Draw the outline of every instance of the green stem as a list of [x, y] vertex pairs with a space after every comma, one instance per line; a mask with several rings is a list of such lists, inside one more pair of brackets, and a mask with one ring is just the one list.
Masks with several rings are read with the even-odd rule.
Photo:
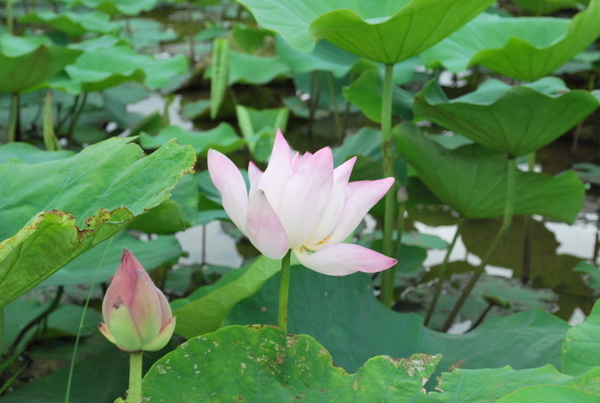
[[449, 258], [452, 252], [458, 238], [461, 232], [465, 219], [464, 217], [461, 217], [457, 226], [456, 231], [450, 245], [449, 246], [445, 255], [444, 260], [441, 267], [433, 298], [425, 319], [423, 324], [426, 326], [428, 325], [437, 304], [438, 299], [441, 293], [442, 288], [446, 275], [447, 267], [449, 262]]
[[463, 291], [459, 299], [453, 308], [444, 325], [443, 331], [447, 331], [452, 325], [455, 319], [478, 280], [484, 272], [485, 268], [493, 256], [499, 245], [502, 239], [511, 225], [515, 202], [516, 178], [517, 169], [514, 158], [509, 157], [507, 160], [507, 196], [502, 224], [500, 229], [496, 235], [487, 253], [471, 278], [469, 282]]
[[329, 71], [327, 74], [328, 84], [334, 116], [335, 125], [338, 139], [338, 143], [341, 145], [343, 141], [343, 137], [342, 126], [340, 116], [338, 109], [337, 95], [336, 92], [334, 79], [333, 74]]
[[64, 286], [59, 286], [56, 292], [55, 296], [49, 306], [26, 325], [18, 334], [9, 348], [7, 354], [10, 355], [16, 354], [18, 347], [22, 340], [30, 330], [34, 327], [39, 324], [48, 317], [51, 313], [55, 311], [59, 304], [64, 291]]
[[10, 35], [14, 35], [14, 30], [13, 13], [12, 0], [6, 0], [6, 17], [7, 31]]
[[130, 363], [129, 386], [126, 402], [129, 403], [142, 403], [142, 371], [143, 351], [138, 352], [130, 353]]
[[291, 250], [289, 250], [287, 254], [283, 257], [281, 264], [280, 284], [279, 299], [278, 326], [281, 330], [287, 332], [287, 323], [288, 303], [289, 293], [290, 275], [291, 271], [290, 268], [290, 264]]
[[73, 109], [74, 112], [71, 118], [67, 132], [67, 138], [72, 139], [78, 121], [82, 113], [86, 103], [88, 93], [84, 92], [80, 102], [77, 107], [77, 103], [73, 107], [77, 109]]
[[[190, 28], [190, 32], [188, 40], [189, 40], [189, 46], [190, 58], [189, 56], [190, 63], [190, 67], [193, 71], [196, 56], [195, 51], [195, 35], [194, 31]], [[186, 6], [187, 4], [188, 22], [191, 28], [194, 24], [194, 13], [193, 6], [191, 1], [187, 1]]]
[[10, 109], [9, 116], [8, 133], [8, 137], [7, 139], [9, 143], [16, 141], [16, 135], [18, 119], [18, 113], [19, 105], [18, 94], [14, 93], [16, 94], [11, 94], [10, 99]]
[[[390, 64], [385, 66], [385, 72], [383, 88], [381, 124], [382, 136], [383, 166], [384, 177], [394, 177], [393, 161], [394, 159], [394, 145], [392, 135], [392, 115], [393, 65]], [[395, 196], [395, 187], [392, 187], [385, 196], [383, 254], [392, 257], [393, 247], [393, 239], [395, 207], [396, 203]], [[394, 290], [395, 272], [395, 266], [383, 272], [380, 300], [387, 307], [392, 307]]]

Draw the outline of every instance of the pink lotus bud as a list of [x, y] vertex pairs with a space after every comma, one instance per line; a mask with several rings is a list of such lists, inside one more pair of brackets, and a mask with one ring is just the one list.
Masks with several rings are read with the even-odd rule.
[[120, 349], [127, 352], [146, 351], [157, 351], [164, 347], [172, 336], [176, 322], [166, 298], [162, 292], [154, 284], [152, 280], [140, 263], [130, 251], [125, 249], [120, 264], [103, 300], [102, 312], [104, 323], [100, 323], [99, 329], [109, 341], [113, 343]]

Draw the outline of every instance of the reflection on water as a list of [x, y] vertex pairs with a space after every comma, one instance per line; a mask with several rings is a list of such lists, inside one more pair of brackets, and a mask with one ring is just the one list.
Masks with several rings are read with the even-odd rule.
[[242, 258], [236, 248], [236, 241], [222, 230], [220, 221], [214, 221], [206, 225], [205, 261], [203, 261], [203, 226], [198, 226], [192, 227], [183, 232], [177, 233], [176, 236], [181, 245], [183, 250], [189, 254], [188, 257], [180, 259], [180, 263], [188, 265], [194, 263], [200, 264], [205, 263], [213, 265], [219, 265], [237, 268], [242, 264]]

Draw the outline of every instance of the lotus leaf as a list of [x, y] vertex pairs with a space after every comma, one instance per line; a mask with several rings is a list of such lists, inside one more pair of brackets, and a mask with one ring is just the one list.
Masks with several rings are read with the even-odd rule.
[[[395, 128], [398, 149], [405, 153], [410, 164], [417, 172], [420, 178], [437, 197], [467, 218], [482, 218], [499, 217], [503, 215], [506, 201], [507, 175], [507, 161], [504, 155], [484, 148], [474, 144], [461, 147], [455, 150], [447, 150], [424, 136], [415, 125], [407, 123]], [[516, 179], [516, 196], [514, 214], [539, 214], [560, 221], [572, 223], [583, 205], [584, 185], [572, 170], [556, 177], [540, 173], [518, 171]]]
[[0, 230], [0, 239], [7, 239], [0, 244], [0, 307], [5, 305], [44, 280], [76, 257], [125, 228], [133, 218], [169, 198], [170, 192], [182, 175], [192, 167], [195, 160], [192, 148], [179, 146], [172, 141], [144, 159], [142, 150], [127, 139], [113, 138], [86, 148], [78, 154], [70, 158], [31, 165], [20, 163], [9, 163], [0, 165], [0, 193], [7, 195], [0, 202], [0, 219], [3, 224]]
[[[300, 266], [293, 266], [291, 272], [288, 329], [293, 334], [310, 334], [330, 351], [337, 365], [350, 372], [355, 371], [369, 358], [382, 354], [398, 357], [409, 357], [414, 353], [439, 354], [443, 357], [436, 372], [449, 370], [451, 366], [458, 364], [463, 368], [499, 368], [509, 365], [516, 369], [530, 368], [547, 364], [560, 365], [560, 345], [569, 326], [566, 322], [540, 310], [524, 312], [502, 318], [489, 319], [473, 331], [462, 335], [440, 333], [424, 327], [421, 318], [413, 314], [401, 314], [384, 307], [373, 294], [373, 284], [369, 276], [363, 273], [342, 277], [325, 276]], [[253, 296], [237, 304], [227, 317], [225, 324], [272, 324], [277, 322], [279, 275], [276, 274]]]
[[569, 329], [565, 337], [562, 348], [562, 365], [564, 373], [575, 376], [582, 374], [589, 370], [600, 366], [600, 303], [597, 301], [590, 315], [584, 322]]
[[416, 55], [449, 35], [492, 4], [491, 0], [449, 0], [442, 3], [435, 0], [381, 0], [373, 1], [355, 0], [350, 2], [343, 0], [306, 0], [291, 2], [283, 2], [275, 0], [241, 0], [249, 8], [258, 22], [264, 27], [279, 32], [291, 46], [302, 52], [311, 52], [315, 45], [313, 40], [325, 39], [343, 49], [362, 57], [387, 64], [393, 64]]
[[513, 78], [526, 81], [535, 81], [551, 73], [566, 63], [596, 40], [600, 34], [600, 26], [597, 22], [600, 18], [600, 0], [591, 0], [588, 8], [575, 16], [572, 20], [546, 17], [537, 17], [503, 18], [496, 15], [482, 14], [452, 35], [422, 54], [423, 58], [429, 66], [441, 63], [450, 70], [456, 73], [464, 71], [471, 65], [480, 64]]
[[48, 25], [72, 37], [79, 37], [91, 32], [109, 34], [113, 34], [117, 32], [122, 28], [122, 24], [115, 22], [111, 22], [108, 15], [102, 12], [78, 13], [70, 12], [56, 13], [50, 10], [42, 10], [29, 13], [19, 18], [19, 22], [24, 23], [31, 23]]
[[49, 39], [44, 37], [17, 37], [4, 33], [0, 38], [0, 92], [9, 93], [17, 93], [34, 89], [59, 72], [66, 66], [73, 63], [82, 52], [78, 50], [52, 45]]
[[179, 144], [185, 145], [189, 144], [194, 148], [194, 152], [198, 155], [206, 156], [210, 147], [224, 153], [228, 153], [237, 150], [245, 144], [244, 140], [237, 135], [233, 127], [227, 123], [220, 123], [216, 128], [202, 132], [191, 132], [176, 126], [171, 126], [161, 129], [157, 135], [153, 136], [146, 134], [142, 134], [140, 138], [140, 143], [143, 148], [148, 149], [154, 149], [158, 148], [172, 139], [176, 139]]
[[104, 90], [127, 81], [133, 81], [142, 82], [151, 88], [159, 88], [163, 86], [174, 76], [187, 72], [187, 59], [182, 55], [178, 55], [169, 59], [158, 59], [151, 56], [138, 54], [128, 46], [119, 45], [112, 47], [103, 47], [84, 53], [75, 64], [67, 67], [66, 71], [72, 80], [81, 84], [83, 91], [87, 92]]
[[496, 401], [496, 403], [526, 403], [536, 401], [542, 401], [546, 403], [562, 403], [566, 402], [589, 403], [596, 403], [600, 402], [600, 396], [577, 389], [573, 387], [554, 385], [535, 385], [520, 389]]
[[498, 80], [492, 79], [485, 82], [474, 92], [450, 101], [434, 80], [427, 84], [415, 98], [414, 109], [417, 116], [426, 118], [444, 127], [459, 133], [485, 147], [505, 153], [511, 156], [521, 156], [531, 153], [555, 140], [600, 106], [600, 90], [592, 93], [582, 90], [569, 90], [561, 79], [554, 77], [545, 77], [533, 83], [512, 87]]
[[143, 397], [154, 402], [180, 403], [189, 401], [204, 402], [218, 401], [287, 402], [302, 399], [312, 402], [344, 402], [359, 401], [372, 402], [415, 401], [423, 395], [422, 385], [433, 373], [441, 357], [416, 354], [409, 358], [399, 359], [386, 356], [375, 357], [369, 360], [354, 374], [349, 374], [333, 364], [331, 356], [323, 347], [311, 337], [306, 335], [292, 335], [274, 327], [257, 325], [253, 326], [231, 326], [210, 334], [191, 339], [155, 363], [143, 380]]
[[121, 15], [134, 16], [139, 14], [143, 11], [151, 11], [155, 6], [158, 0], [76, 0], [74, 5], [81, 4], [91, 9], [102, 11], [111, 15]]
[[[468, 370], [459, 368], [450, 373], [446, 373], [441, 376], [439, 389], [444, 393], [435, 397], [434, 401], [446, 402], [445, 397], [452, 396], [452, 401], [469, 402], [482, 401], [494, 402], [506, 395], [524, 387], [536, 385], [558, 385], [574, 387], [600, 396], [600, 385], [598, 381], [600, 373], [600, 369], [596, 368], [588, 373], [578, 377], [563, 374], [550, 365], [546, 365], [542, 367], [531, 369], [515, 370], [508, 366], [503, 368], [491, 369]], [[535, 399], [528, 402], [539, 401]]]

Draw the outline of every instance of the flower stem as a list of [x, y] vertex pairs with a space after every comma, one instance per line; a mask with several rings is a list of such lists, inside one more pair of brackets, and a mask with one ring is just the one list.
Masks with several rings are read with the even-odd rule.
[[457, 226], [455, 234], [451, 243], [448, 248], [443, 261], [440, 271], [433, 298], [424, 322], [424, 325], [427, 326], [435, 310], [436, 305], [441, 292], [442, 287], [446, 274], [449, 258], [452, 252], [462, 228], [465, 218], [462, 216]]
[[287, 324], [288, 302], [289, 293], [290, 275], [290, 264], [291, 250], [289, 250], [287, 254], [283, 258], [281, 264], [280, 283], [279, 302], [278, 323], [278, 327], [283, 331], [287, 332]]
[[463, 291], [459, 299], [454, 306], [443, 327], [443, 331], [447, 331], [452, 325], [455, 319], [478, 280], [484, 272], [485, 268], [493, 256], [499, 245], [502, 239], [511, 225], [514, 208], [516, 192], [516, 177], [517, 169], [514, 158], [510, 157], [507, 160], [507, 195], [502, 225], [492, 242], [490, 248]]
[[130, 353], [130, 365], [129, 386], [127, 398], [126, 403], [142, 403], [142, 389], [141, 385], [142, 379], [142, 369], [143, 351], [138, 352]]
[[[381, 113], [382, 146], [383, 156], [383, 172], [385, 177], [394, 177], [394, 171], [393, 167], [394, 157], [394, 145], [392, 135], [392, 116], [393, 64], [385, 65], [385, 73], [384, 80]], [[392, 187], [388, 192], [385, 197], [383, 252], [386, 256], [392, 257], [393, 247], [393, 238], [395, 207], [395, 187]], [[394, 284], [396, 267], [394, 266], [384, 271], [382, 277], [380, 301], [387, 307], [391, 307], [393, 303]]]
[[16, 93], [10, 95], [9, 121], [8, 128], [7, 141], [10, 143], [17, 141], [17, 129], [19, 117], [19, 95]]

